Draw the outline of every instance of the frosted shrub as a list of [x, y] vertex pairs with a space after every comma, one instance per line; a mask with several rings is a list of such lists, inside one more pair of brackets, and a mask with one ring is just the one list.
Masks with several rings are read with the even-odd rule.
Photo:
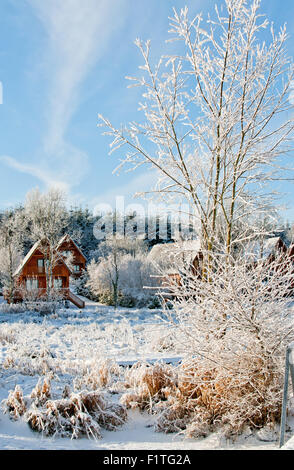
[[92, 416], [88, 413], [83, 412], [79, 406], [69, 399], [59, 399], [61, 400], [47, 401], [44, 408], [40, 409], [34, 406], [30, 408], [26, 414], [25, 419], [31, 428], [36, 431], [41, 432], [46, 436], [55, 435], [62, 437], [66, 437], [77, 438], [84, 434], [90, 437], [99, 438], [101, 437], [99, 424], [93, 420]]
[[57, 300], [51, 301], [26, 301], [25, 304], [27, 311], [31, 311], [39, 313], [42, 315], [54, 314], [57, 310], [57, 309], [61, 307], [61, 299]]
[[[156, 406], [156, 411], [157, 417], [155, 425], [155, 430], [159, 432], [170, 433], [180, 432], [187, 429], [190, 425], [192, 416], [196, 413], [194, 412], [195, 408], [192, 403], [184, 399], [179, 393], [175, 393], [168, 396], [167, 402], [159, 402]], [[207, 428], [208, 424], [206, 419], [203, 423]], [[203, 420], [203, 414], [202, 417]]]
[[[293, 308], [289, 296], [292, 292], [293, 268], [290, 261], [279, 256], [270, 262], [262, 260], [252, 263], [247, 263], [242, 259], [234, 260], [222, 255], [212, 257], [210, 253], [210, 265], [205, 275], [200, 278], [188, 272], [183, 276], [180, 284], [169, 284], [169, 291], [172, 295], [173, 313], [167, 312], [171, 323], [175, 326], [178, 334], [175, 341], [180, 339], [189, 359], [178, 370], [178, 388], [182, 400], [194, 404], [189, 425], [190, 433], [197, 435], [197, 425], [201, 429], [204, 422], [210, 423], [212, 429], [216, 429], [221, 425], [227, 434], [241, 433], [246, 425], [257, 428], [279, 421], [280, 416], [283, 381], [283, 364], [286, 345], [294, 339], [293, 318]], [[165, 405], [172, 410], [175, 404], [167, 401]], [[197, 423], [193, 417], [194, 410], [197, 416]]]
[[42, 315], [46, 315], [52, 313], [54, 314], [61, 306], [64, 299], [62, 294], [55, 288], [51, 288], [49, 294], [48, 292], [40, 297], [38, 290], [34, 291], [30, 291], [24, 290], [22, 294], [24, 301], [23, 303], [27, 310], [39, 313]]
[[6, 369], [14, 369], [21, 373], [25, 375], [31, 376], [38, 375], [44, 376], [49, 374], [53, 376], [60, 371], [61, 365], [57, 360], [53, 359], [49, 351], [45, 350], [35, 351], [28, 351], [24, 348], [20, 356], [19, 350], [11, 351], [10, 354], [7, 354], [3, 363], [3, 367]]
[[12, 304], [3, 303], [1, 304], [0, 305], [0, 314], [3, 313], [15, 313], [15, 314], [28, 312], [28, 306], [22, 303]]
[[7, 400], [3, 401], [2, 405], [3, 407], [4, 412], [7, 412], [14, 420], [18, 419], [22, 416], [23, 416], [26, 411], [27, 407], [27, 403], [23, 396], [23, 392], [20, 386], [16, 385], [14, 391], [10, 391]]
[[3, 401], [2, 406], [5, 412], [8, 412], [13, 419], [18, 419], [22, 417], [34, 431], [40, 432], [47, 436], [55, 435], [61, 437], [78, 438], [84, 436], [96, 439], [101, 437], [101, 428], [109, 430], [114, 430], [125, 422], [127, 418], [127, 413], [125, 407], [119, 404], [108, 402], [104, 396], [99, 392], [95, 391], [90, 392], [86, 391], [82, 391], [78, 393], [71, 393], [68, 388], [64, 390], [63, 398], [55, 399], [51, 398], [51, 390], [49, 381], [46, 378], [43, 383], [39, 381], [29, 397], [24, 398], [23, 393], [20, 387], [16, 386], [15, 390], [10, 392], [7, 400]]
[[110, 305], [118, 305], [126, 307], [134, 307], [140, 300], [140, 304], [147, 305], [150, 301], [150, 291], [144, 290], [144, 286], [154, 286], [156, 283], [150, 275], [155, 273], [155, 269], [144, 253], [135, 251], [128, 252], [130, 248], [128, 244], [132, 245], [136, 241], [131, 241], [127, 238], [120, 240], [108, 241], [104, 247], [104, 254], [102, 248], [102, 255], [98, 262], [93, 261], [88, 265], [87, 274], [89, 278], [86, 285], [94, 296], [98, 297], [100, 302]]
[[60, 297], [59, 299], [55, 299], [51, 301], [46, 301], [27, 299], [23, 302], [14, 304], [10, 304], [4, 303], [0, 304], [0, 313], [9, 313], [13, 314], [26, 313], [35, 312], [39, 313], [43, 315], [53, 313], [59, 308], [60, 308], [62, 299]]
[[16, 338], [15, 333], [12, 328], [6, 327], [8, 326], [3, 325], [0, 329], [0, 343], [5, 344], [5, 343], [9, 343], [11, 344], [16, 342]]
[[64, 437], [78, 438], [84, 435], [88, 437], [99, 438], [101, 437], [100, 427], [110, 430], [114, 430], [118, 426], [123, 424], [126, 420], [126, 410], [120, 405], [108, 403], [99, 392], [81, 392], [71, 394], [69, 398], [65, 398], [57, 400], [48, 400], [41, 409], [33, 407], [26, 413], [25, 418], [32, 429], [43, 433], [46, 435], [57, 435]]
[[85, 388], [89, 390], [95, 390], [106, 387], [111, 385], [113, 381], [113, 376], [118, 376], [120, 373], [119, 367], [114, 360], [106, 359], [92, 365], [93, 366], [88, 367], [83, 371], [82, 375], [74, 380], [75, 389], [79, 390]]
[[44, 380], [40, 379], [39, 380], [36, 386], [33, 390], [31, 394], [31, 398], [33, 399], [36, 406], [40, 406], [46, 403], [47, 400], [51, 398], [51, 384], [49, 379], [48, 378], [44, 378]]
[[167, 365], [158, 363], [151, 366], [144, 363], [135, 363], [132, 367], [125, 375], [126, 387], [128, 388], [132, 388], [132, 391], [124, 394], [121, 398], [121, 403], [125, 404], [128, 408], [138, 408], [142, 410], [147, 408], [152, 409], [154, 403], [165, 398], [166, 389], [175, 387], [176, 376], [172, 368]]

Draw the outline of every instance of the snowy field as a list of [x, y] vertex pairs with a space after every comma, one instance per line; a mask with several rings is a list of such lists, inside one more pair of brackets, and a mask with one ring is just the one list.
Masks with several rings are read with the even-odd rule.
[[[66, 385], [76, 390], [92, 387], [91, 378], [106, 361], [111, 364], [139, 360], [158, 359], [167, 357], [176, 359], [182, 352], [169, 342], [169, 333], [160, 310], [113, 308], [87, 301], [85, 310], [74, 308], [60, 310], [57, 315], [42, 316], [36, 313], [0, 313], [0, 357], [1, 361], [0, 390], [0, 400], [5, 400], [17, 384], [22, 388], [24, 395], [29, 395], [41, 377], [50, 377], [53, 393], [60, 396]], [[0, 449], [155, 449], [277, 449], [277, 442], [266, 442], [266, 436], [258, 438], [251, 433], [241, 436], [234, 444], [215, 433], [204, 439], [185, 439], [180, 435], [155, 432], [153, 428], [153, 416], [129, 409], [127, 421], [115, 431], [102, 430], [102, 439], [96, 440], [83, 438], [72, 440], [68, 438], [45, 437], [31, 430], [23, 420], [12, 420], [7, 413], [0, 412]], [[120, 389], [110, 382], [103, 392], [110, 401], [118, 402], [120, 397]], [[118, 367], [119, 373], [123, 374], [126, 368]]]

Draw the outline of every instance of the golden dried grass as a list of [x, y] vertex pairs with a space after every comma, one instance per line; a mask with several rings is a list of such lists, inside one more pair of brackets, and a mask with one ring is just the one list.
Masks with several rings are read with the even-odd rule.
[[32, 391], [31, 393], [31, 397], [36, 405], [37, 406], [41, 406], [46, 403], [47, 400], [51, 398], [51, 383], [49, 378], [45, 377], [43, 380], [40, 378], [36, 386]]
[[97, 439], [101, 437], [101, 427], [110, 430], [114, 430], [125, 422], [127, 418], [126, 410], [122, 405], [109, 403], [105, 399], [100, 393], [83, 391], [79, 393], [72, 393], [69, 398], [64, 398], [56, 400], [47, 400], [43, 407], [32, 406], [25, 415], [26, 420], [32, 429], [48, 436], [57, 434], [62, 437], [80, 438], [84, 435]]
[[137, 408], [141, 410], [152, 408], [153, 403], [165, 398], [167, 391], [175, 387], [176, 376], [174, 370], [169, 366], [165, 364], [157, 363], [153, 365], [138, 362], [133, 365], [130, 370], [126, 372], [125, 377], [126, 382], [125, 387], [126, 389], [132, 388], [133, 390], [124, 394], [121, 398], [121, 403], [125, 405], [128, 408]]
[[23, 416], [27, 409], [27, 404], [24, 398], [22, 388], [18, 385], [16, 385], [14, 390], [9, 392], [8, 398], [2, 402], [2, 407], [4, 411], [9, 413], [10, 417], [16, 420]]

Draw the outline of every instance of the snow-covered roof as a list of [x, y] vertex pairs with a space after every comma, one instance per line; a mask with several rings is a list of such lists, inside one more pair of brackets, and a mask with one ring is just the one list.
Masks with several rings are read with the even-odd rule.
[[278, 249], [280, 242], [283, 246], [284, 244], [280, 237], [274, 237], [266, 239], [262, 242], [258, 240], [250, 242], [245, 246], [244, 253], [245, 257], [250, 258], [255, 260], [262, 259], [266, 259]]
[[193, 240], [181, 241], [172, 243], [160, 244], [155, 245], [151, 250], [148, 255], [149, 260], [153, 261], [166, 267], [166, 272], [171, 274], [178, 270], [185, 268], [192, 264], [192, 263], [199, 252], [201, 247], [200, 240], [196, 239], [197, 240]]
[[65, 234], [60, 240], [57, 246], [57, 250], [59, 249], [61, 245], [65, 242], [69, 242], [73, 243], [73, 244], [85, 260], [86, 262], [86, 258], [85, 256], [79, 247], [74, 241], [68, 234]]
[[[24, 267], [37, 249], [38, 249], [41, 244], [41, 239], [34, 244], [22, 261], [19, 265], [15, 272], [13, 273], [13, 277], [17, 277], [20, 274]], [[59, 256], [58, 258], [67, 268], [72, 275], [72, 271], [65, 261], [62, 256]]]
[[277, 248], [278, 244], [281, 240], [280, 237], [272, 237], [274, 238], [267, 239], [264, 244], [264, 251], [266, 257], [266, 254], [270, 254]]
[[26, 264], [29, 260], [33, 254], [41, 244], [41, 241], [39, 240], [34, 244], [27, 254], [19, 265], [15, 272], [13, 273], [13, 277], [15, 277], [19, 275]]

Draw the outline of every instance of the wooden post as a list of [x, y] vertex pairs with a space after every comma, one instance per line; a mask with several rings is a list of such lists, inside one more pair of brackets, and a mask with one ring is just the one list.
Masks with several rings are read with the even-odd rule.
[[287, 348], [286, 352], [285, 365], [284, 386], [283, 393], [282, 410], [281, 415], [280, 432], [279, 447], [281, 448], [284, 444], [285, 438], [285, 434], [287, 415], [287, 405], [288, 395], [289, 375], [291, 375], [293, 393], [294, 395], [294, 366], [292, 352], [294, 356], [294, 343], [291, 343]]

